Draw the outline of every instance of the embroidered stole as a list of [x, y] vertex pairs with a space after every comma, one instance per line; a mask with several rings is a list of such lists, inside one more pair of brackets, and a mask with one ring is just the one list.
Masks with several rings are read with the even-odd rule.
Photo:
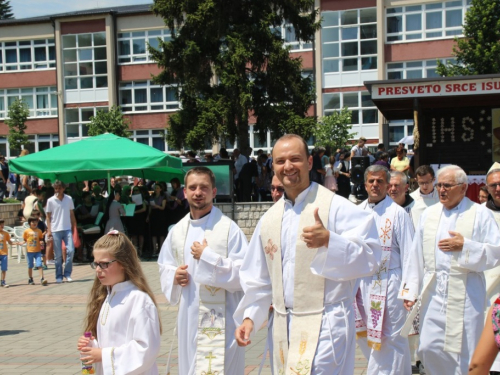
[[[226, 300], [225, 289], [215, 287], [208, 285], [199, 285], [199, 311], [196, 359], [196, 374], [224, 374], [225, 340], [225, 323], [226, 319], [225, 312]], [[227, 258], [229, 233], [232, 221], [218, 209], [213, 207], [207, 222], [205, 230], [205, 237], [210, 248], [223, 258]], [[172, 243], [178, 265], [185, 264], [184, 255], [185, 243], [189, 229], [190, 214], [187, 214], [174, 228], [172, 236]]]
[[[262, 245], [265, 250], [267, 264], [272, 283], [272, 298], [274, 310], [273, 333], [273, 358], [274, 374], [281, 375], [307, 375], [311, 373], [312, 365], [320, 333], [324, 308], [324, 299], [325, 279], [312, 273], [309, 266], [317, 253], [317, 249], [311, 249], [299, 238], [304, 228], [315, 224], [314, 211], [319, 206], [319, 216], [326, 227], [328, 222], [330, 206], [334, 193], [320, 185], [313, 183], [306, 197], [301, 215], [298, 229], [299, 237], [296, 244], [294, 279], [294, 304], [293, 311], [286, 309], [284, 299], [282, 264], [281, 231], [285, 202], [281, 199], [271, 207], [262, 219], [261, 232]], [[289, 312], [293, 315], [289, 336], [287, 316]]]
[[[461, 353], [463, 327], [464, 323], [464, 313], [466, 294], [466, 286], [469, 270], [461, 267], [458, 262], [458, 259], [466, 248], [461, 251], [456, 251], [450, 252], [451, 256], [450, 269], [448, 279], [448, 294], [446, 304], [446, 318], [444, 351], [457, 353]], [[426, 273], [430, 273], [431, 277], [424, 278], [424, 284], [418, 302], [420, 304], [430, 291], [429, 287], [436, 279], [436, 262], [435, 255], [436, 251], [442, 251], [437, 249], [436, 237], [443, 209], [442, 203], [430, 207], [424, 227], [423, 238], [423, 254]], [[472, 237], [477, 207], [478, 205], [466, 198], [464, 210], [460, 215], [456, 222], [454, 231], [460, 233], [464, 238], [471, 239]], [[401, 332], [403, 336], [407, 335], [411, 327], [413, 321], [419, 309], [414, 307], [409, 315], [405, 324]]]
[[[393, 235], [393, 228], [395, 217], [395, 210], [392, 205], [385, 202], [381, 202], [385, 208], [381, 216], [381, 220], [382, 226], [378, 226], [379, 241], [382, 248], [382, 253], [381, 262], [378, 271], [372, 276], [372, 280], [370, 288], [370, 311], [367, 320], [367, 341], [368, 345], [375, 350], [380, 350], [381, 346], [382, 331], [388, 283], [389, 270], [391, 255]], [[378, 215], [374, 211], [372, 215]]]

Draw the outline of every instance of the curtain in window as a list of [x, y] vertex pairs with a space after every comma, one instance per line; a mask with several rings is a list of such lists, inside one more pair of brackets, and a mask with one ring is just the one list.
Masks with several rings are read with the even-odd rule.
[[145, 89], [137, 89], [135, 90], [134, 91], [135, 101], [136, 105], [138, 103], [147, 103], [147, 90]]
[[31, 49], [24, 48], [19, 50], [20, 56], [20, 62], [31, 62]]
[[49, 108], [49, 104], [48, 95], [46, 94], [42, 95], [37, 95], [36, 102], [37, 105], [36, 106], [37, 109], [45, 109]]

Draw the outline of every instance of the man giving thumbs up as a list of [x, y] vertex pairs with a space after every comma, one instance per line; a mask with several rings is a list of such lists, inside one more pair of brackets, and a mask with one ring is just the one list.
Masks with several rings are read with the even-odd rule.
[[255, 230], [240, 270], [240, 279], [245, 294], [234, 315], [238, 327], [235, 333], [239, 346], [247, 346], [256, 327], [260, 328], [268, 317], [269, 305], [273, 304], [271, 357], [274, 374], [350, 374], [354, 373], [355, 333], [353, 304], [354, 288], [357, 278], [372, 275], [378, 264], [381, 252], [376, 227], [371, 216], [340, 196], [309, 180], [312, 161], [306, 142], [300, 136], [289, 134], [278, 139], [273, 150], [273, 166], [275, 174], [284, 186], [284, 198], [277, 201], [261, 218]]

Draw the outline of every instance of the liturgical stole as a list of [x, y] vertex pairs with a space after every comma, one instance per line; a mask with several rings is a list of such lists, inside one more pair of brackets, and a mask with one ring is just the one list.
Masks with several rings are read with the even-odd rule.
[[382, 248], [382, 253], [381, 262], [377, 272], [373, 275], [369, 293], [370, 303], [370, 311], [367, 320], [367, 344], [375, 350], [380, 350], [381, 346], [382, 331], [384, 315], [386, 304], [389, 270], [391, 255], [393, 236], [393, 227], [396, 211], [392, 203], [386, 207], [382, 217], [382, 226], [378, 227], [379, 241]]
[[[310, 266], [319, 249], [309, 249], [300, 237], [304, 228], [315, 224], [314, 213], [315, 209], [319, 208], [319, 216], [326, 228], [328, 224], [329, 212], [334, 193], [320, 185], [313, 183], [304, 201], [304, 207], [301, 213], [298, 230], [299, 234], [296, 245], [294, 277], [294, 308], [287, 310], [285, 306], [283, 285], [281, 235], [282, 219], [284, 212], [285, 201], [281, 199], [273, 205], [263, 217], [261, 225], [261, 241], [266, 254], [266, 260], [272, 284], [272, 301], [274, 309], [273, 334], [273, 358], [274, 374], [287, 375], [307, 375], [311, 373], [312, 365], [320, 333], [324, 308], [325, 278], [311, 273]], [[293, 314], [289, 336], [287, 326], [287, 313]]]
[[[225, 310], [226, 302], [225, 289], [206, 285], [199, 285], [199, 309], [197, 345], [196, 374], [224, 374], [225, 340]], [[229, 234], [232, 221], [218, 209], [213, 206], [205, 228], [205, 238], [209, 247], [223, 258], [227, 258]], [[178, 265], [184, 265], [184, 250], [190, 222], [190, 213], [174, 226], [172, 237], [172, 246]]]
[[[458, 260], [463, 251], [452, 251], [451, 254], [451, 260], [448, 281], [448, 293], [446, 305], [446, 319], [444, 351], [457, 353], [461, 353], [463, 327], [464, 325], [464, 311], [466, 295], [466, 286], [469, 270], [465, 268], [460, 267]], [[427, 220], [425, 222], [423, 236], [423, 247], [424, 265], [426, 272], [432, 274], [427, 279], [420, 294], [419, 303], [424, 299], [429, 292], [429, 287], [436, 279], [436, 267], [435, 254], [437, 250], [436, 237], [443, 209], [442, 204], [437, 204], [428, 208]], [[464, 210], [457, 219], [454, 231], [460, 233], [466, 239], [472, 239], [473, 230], [477, 207], [478, 205], [466, 198], [466, 202]], [[414, 308], [408, 317], [405, 326], [402, 330], [402, 335], [407, 334], [413, 320], [417, 313], [418, 308]]]

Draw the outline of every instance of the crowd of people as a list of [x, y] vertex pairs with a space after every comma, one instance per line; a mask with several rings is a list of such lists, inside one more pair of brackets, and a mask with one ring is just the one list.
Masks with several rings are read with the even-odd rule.
[[[412, 374], [412, 362], [425, 374], [495, 374], [500, 344], [500, 271], [500, 164], [494, 164], [486, 176], [488, 198], [481, 206], [466, 197], [468, 181], [464, 170], [454, 164], [435, 171], [428, 165], [420, 165], [414, 172], [401, 147], [397, 148], [388, 168], [384, 149], [379, 151], [363, 176], [368, 199], [356, 205], [339, 194], [341, 172], [349, 175], [348, 159], [364, 153], [364, 138], [349, 152], [340, 152], [321, 163], [325, 152], [321, 149], [311, 156], [306, 141], [293, 134], [282, 136], [273, 148], [269, 182], [270, 197], [275, 203], [260, 219], [249, 243], [239, 226], [212, 204], [217, 194], [214, 172], [201, 164], [186, 172], [183, 194], [170, 194], [176, 198], [162, 198], [165, 189], [160, 181], [149, 189], [140, 183], [121, 186], [115, 179], [111, 195], [104, 199], [98, 185], [65, 195], [63, 183], [53, 182], [54, 196], [41, 206], [47, 219], [46, 235], [52, 240], [57, 260], [64, 241], [70, 259], [73, 221], [83, 220], [96, 203], [108, 214], [107, 222], [123, 215], [122, 203], [135, 205], [133, 213], [141, 215], [141, 223], [150, 221], [160, 251], [158, 259], [161, 287], [169, 305], [180, 305], [177, 320], [178, 362], [179, 374], [214, 373], [244, 374], [245, 347], [250, 344], [255, 331], [267, 324], [268, 336], [267, 345], [274, 374], [354, 374], [356, 343], [368, 360], [367, 374]], [[156, 302], [139, 264], [140, 247], [139, 221], [120, 227], [113, 223], [94, 245], [92, 266], [97, 271], [84, 325], [89, 333], [77, 339], [83, 363], [95, 365], [101, 373], [137, 373], [157, 374], [156, 361], [160, 346], [161, 325]], [[171, 204], [186, 209], [167, 234], [168, 219], [161, 215]], [[71, 265], [59, 263], [55, 278], [70, 281]], [[409, 194], [408, 175], [412, 174], [418, 187]], [[236, 180], [245, 181], [241, 173], [249, 162], [243, 162]], [[170, 181], [180, 191], [180, 183]], [[30, 224], [39, 223], [30, 216]], [[128, 239], [122, 229], [135, 241]]]
[[[159, 259], [161, 287], [169, 304], [179, 306], [177, 333], [180, 374], [217, 373], [244, 374], [244, 347], [250, 344], [255, 330], [267, 324], [271, 365], [274, 374], [353, 374], [356, 342], [368, 360], [367, 374], [412, 374], [412, 361], [419, 360], [421, 374], [488, 374], [498, 352], [500, 311], [500, 299], [495, 301], [500, 283], [498, 268], [500, 261], [500, 165], [492, 167], [487, 176], [488, 201], [481, 206], [466, 198], [467, 177], [460, 167], [452, 165], [440, 169], [437, 174], [428, 166], [419, 166], [414, 173], [418, 188], [408, 195], [408, 169], [390, 171], [384, 164], [374, 163], [365, 170], [364, 179], [368, 199], [357, 205], [312, 180], [315, 163], [303, 139], [291, 134], [279, 139], [273, 150], [273, 175], [270, 185], [274, 205], [261, 217], [249, 244], [237, 225], [212, 205], [216, 192], [214, 174], [202, 166], [190, 170], [185, 179], [186, 197], [191, 211], [172, 230], [163, 244]], [[126, 362], [131, 367], [137, 362], [155, 369], [154, 355], [158, 349], [159, 320], [155, 320], [140, 337], [146, 344], [143, 351]], [[90, 340], [80, 337], [78, 348], [89, 355], [86, 360], [111, 369], [114, 356], [105, 343], [113, 336], [108, 330], [92, 349], [84, 348]], [[121, 258], [108, 251], [101, 261], [93, 263], [100, 280], [105, 280], [114, 268], [122, 267]], [[121, 283], [117, 283], [104, 295], [99, 318], [93, 305], [94, 319], [87, 324], [93, 335], [100, 334], [92, 328], [115, 306], [111, 302], [114, 290], [122, 291]], [[125, 351], [139, 340], [128, 332], [120, 347], [119, 358], [123, 360]], [[491, 298], [493, 302], [480, 340], [487, 302]], [[98, 255], [107, 249], [99, 247]], [[147, 306], [153, 306], [145, 296]], [[119, 281], [127, 283], [124, 275]]]

